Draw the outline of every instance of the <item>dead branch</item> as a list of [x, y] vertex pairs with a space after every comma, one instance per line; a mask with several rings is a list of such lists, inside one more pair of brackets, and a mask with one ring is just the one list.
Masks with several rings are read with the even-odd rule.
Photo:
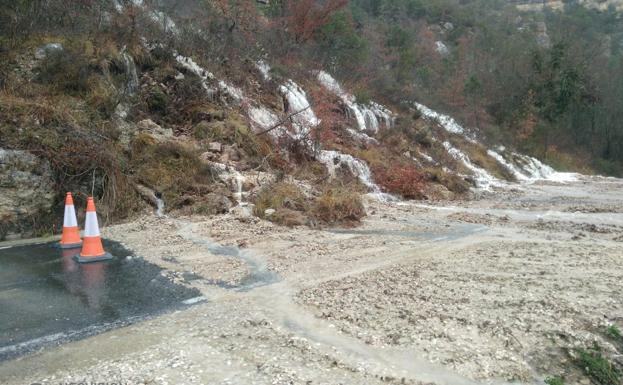
[[267, 129], [260, 132], [255, 135], [259, 136], [269, 132], [283, 125], [289, 120], [293, 117], [311, 108], [311, 105], [308, 105], [307, 107], [300, 110], [292, 113], [288, 115], [282, 119], [274, 125]]

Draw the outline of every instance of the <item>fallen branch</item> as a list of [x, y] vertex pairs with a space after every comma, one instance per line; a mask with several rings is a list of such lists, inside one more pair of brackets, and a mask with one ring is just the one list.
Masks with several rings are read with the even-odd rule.
[[293, 117], [311, 108], [311, 105], [308, 105], [307, 107], [295, 112], [288, 115], [277, 123], [271, 127], [256, 134], [256, 136], [262, 135], [271, 131], [283, 125], [284, 124]]

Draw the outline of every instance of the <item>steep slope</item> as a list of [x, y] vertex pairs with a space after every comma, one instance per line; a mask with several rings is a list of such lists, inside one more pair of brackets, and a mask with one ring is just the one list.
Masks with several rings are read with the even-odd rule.
[[[243, 215], [265, 216], [268, 209], [299, 218], [294, 223], [311, 223], [324, 216], [318, 211], [336, 196], [359, 203], [357, 194], [368, 193], [379, 199], [451, 199], [464, 197], [472, 191], [491, 190], [518, 181], [525, 183], [541, 179], [564, 181], [573, 175], [559, 173], [531, 157], [497, 145], [491, 146], [480, 132], [467, 130], [452, 118], [414, 101], [380, 102], [355, 96], [326, 70], [301, 60], [297, 71], [285, 71], [278, 62], [271, 69], [271, 56], [249, 53], [248, 59], [235, 64], [235, 68], [215, 64], [199, 45], [189, 50], [184, 31], [167, 12], [140, 1], [118, 3], [105, 13], [96, 40], [86, 35], [41, 35], [17, 45], [6, 56], [2, 112], [0, 146], [11, 151], [24, 151], [51, 165], [44, 178], [54, 180], [54, 191], [43, 195], [43, 201], [3, 218], [1, 237], [55, 232], [61, 215], [49, 215], [49, 206], [60, 213], [64, 191], [78, 191], [78, 206], [85, 195], [96, 194], [106, 222], [128, 217], [145, 207], [143, 201], [161, 208], [189, 213], [214, 214], [237, 210]], [[283, 207], [254, 208], [253, 201], [285, 175], [290, 186], [281, 190], [304, 198], [301, 204], [287, 206], [292, 197], [278, 200]], [[10, 187], [30, 189], [28, 183]], [[9, 212], [14, 201], [3, 203]]]

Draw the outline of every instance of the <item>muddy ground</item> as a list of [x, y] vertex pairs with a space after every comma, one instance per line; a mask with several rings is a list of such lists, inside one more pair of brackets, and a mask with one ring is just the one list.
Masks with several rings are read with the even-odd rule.
[[190, 308], [0, 364], [0, 384], [88, 382], [118, 382], [132, 384], [406, 384], [541, 383], [546, 376], [561, 375], [567, 384], [589, 384], [591, 380], [574, 362], [577, 348], [599, 345], [604, 355], [616, 365], [623, 365], [623, 341], [616, 342], [603, 331], [612, 323], [623, 330], [623, 180], [583, 177], [577, 182], [562, 184], [545, 182], [509, 187], [463, 202], [417, 202], [381, 203], [370, 199], [367, 205], [368, 217], [359, 228], [334, 230], [288, 229], [252, 218], [234, 216], [145, 218], [104, 229], [104, 236], [123, 242], [140, 257], [164, 267], [168, 278], [200, 289], [205, 299]]

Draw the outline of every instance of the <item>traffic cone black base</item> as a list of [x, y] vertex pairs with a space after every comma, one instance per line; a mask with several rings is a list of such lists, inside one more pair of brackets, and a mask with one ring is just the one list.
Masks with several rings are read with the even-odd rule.
[[113, 256], [109, 253], [105, 252], [103, 255], [95, 257], [81, 257], [80, 254], [73, 256], [74, 260], [79, 263], [89, 263], [93, 262], [104, 261], [113, 259]]

